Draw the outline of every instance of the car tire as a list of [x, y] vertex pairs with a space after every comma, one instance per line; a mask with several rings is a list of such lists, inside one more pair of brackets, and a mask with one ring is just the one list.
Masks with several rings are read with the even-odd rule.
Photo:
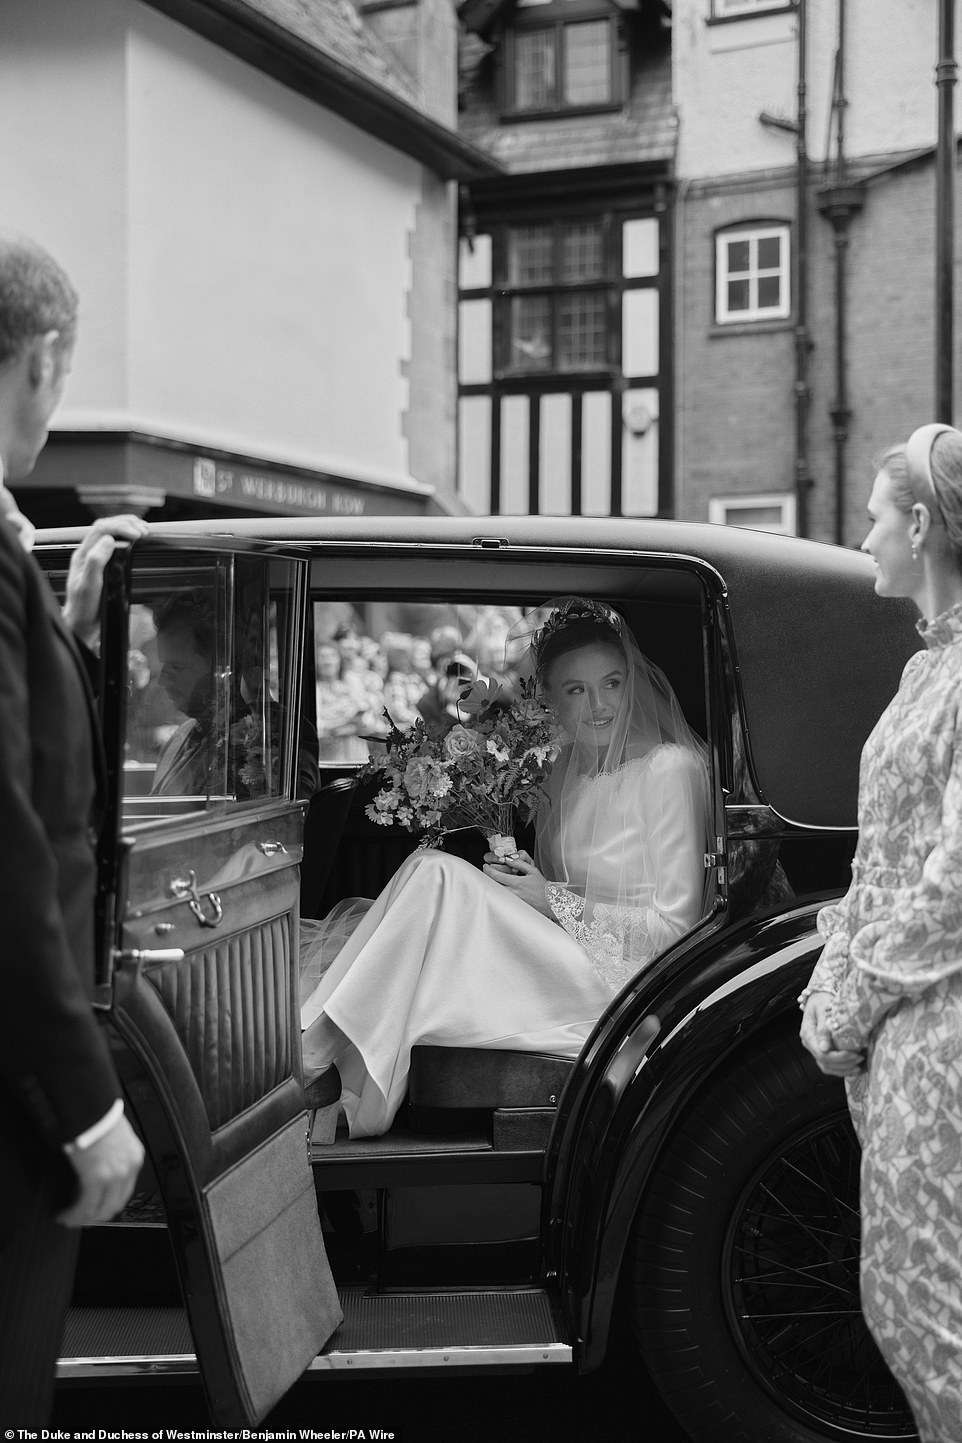
[[799, 1045], [796, 1033], [782, 1031], [759, 1045], [705, 1089], [669, 1141], [634, 1228], [629, 1280], [636, 1336], [649, 1371], [669, 1405], [693, 1439], [709, 1443], [852, 1443], [858, 1439], [911, 1439], [917, 1437], [904, 1397], [889, 1373], [862, 1319], [858, 1288], [858, 1146], [850, 1124], [842, 1085], [821, 1075]]

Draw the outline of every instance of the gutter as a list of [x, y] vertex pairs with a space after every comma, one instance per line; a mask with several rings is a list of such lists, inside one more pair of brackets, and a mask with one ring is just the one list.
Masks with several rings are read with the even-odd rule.
[[240, 0], [144, 0], [150, 6], [297, 93], [335, 113], [396, 150], [427, 166], [442, 180], [466, 182], [503, 175], [505, 170], [496, 160], [414, 106]]
[[812, 485], [808, 445], [808, 417], [810, 401], [809, 356], [812, 344], [809, 329], [809, 276], [807, 110], [807, 0], [797, 0], [797, 77], [795, 134], [796, 138], [796, 244], [795, 267], [796, 291], [795, 362], [795, 486], [797, 531], [799, 536], [807, 537], [809, 530], [809, 493]]
[[820, 212], [833, 225], [834, 247], [835, 393], [829, 412], [833, 429], [834, 457], [834, 543], [839, 546], [844, 545], [846, 454], [851, 416], [847, 372], [848, 259], [849, 231], [853, 219], [863, 208], [865, 190], [849, 182], [845, 144], [845, 113], [848, 106], [846, 91], [846, 0], [838, 0], [836, 49], [832, 109], [836, 127], [836, 154], [832, 181], [818, 192], [817, 204]]

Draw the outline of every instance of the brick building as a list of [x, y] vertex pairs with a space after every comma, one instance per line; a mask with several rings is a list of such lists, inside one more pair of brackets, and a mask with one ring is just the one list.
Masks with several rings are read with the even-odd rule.
[[[679, 118], [675, 200], [676, 282], [676, 510], [689, 519], [743, 520], [855, 545], [865, 532], [864, 511], [875, 456], [935, 413], [935, 185], [937, 6], [930, 0], [841, 0], [804, 6], [755, 0], [675, 0], [673, 11], [673, 91]], [[802, 135], [798, 129], [800, 79], [805, 85]], [[799, 358], [800, 326], [809, 340]]]
[[[653, 513], [754, 524], [852, 543], [860, 539], [872, 457], [934, 412], [935, 186], [937, 7], [933, 0], [580, 0], [463, 0], [461, 133], [499, 160], [507, 175], [462, 185], [460, 492], [473, 509]], [[593, 311], [578, 297], [594, 286]], [[594, 226], [594, 261], [585, 258]]]

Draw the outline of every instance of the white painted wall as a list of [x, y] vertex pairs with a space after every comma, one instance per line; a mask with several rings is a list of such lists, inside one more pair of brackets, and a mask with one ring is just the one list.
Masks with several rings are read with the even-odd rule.
[[[790, 165], [794, 158], [794, 137], [768, 130], [757, 121], [761, 110], [793, 119], [796, 112], [796, 13], [750, 15], [715, 26], [706, 23], [710, 0], [676, 0], [673, 9], [673, 84], [680, 120], [678, 175], [694, 179]], [[933, 145], [936, 137], [936, 99], [934, 69], [937, 57], [937, 7], [932, 0], [846, 0], [847, 97], [846, 134], [848, 156], [871, 155]], [[838, 0], [807, 0], [809, 151], [814, 161], [826, 158]], [[962, 0], [956, 0], [958, 17], [962, 17]]]
[[419, 165], [134, 0], [5, 0], [0, 9], [0, 134], [18, 136], [17, 148], [5, 145], [4, 220], [43, 239], [73, 275], [85, 303], [80, 344], [61, 427], [125, 426], [371, 479], [406, 479], [409, 468], [401, 421], [408, 402], [410, 239], [422, 183]]
[[82, 338], [68, 392], [71, 405], [89, 411], [126, 406], [127, 161], [123, 117], [125, 87], [123, 30], [124, 0], [86, 0], [83, 5], [56, 0], [2, 0], [0, 16], [0, 226], [31, 235], [45, 245], [66, 268], [80, 293]]

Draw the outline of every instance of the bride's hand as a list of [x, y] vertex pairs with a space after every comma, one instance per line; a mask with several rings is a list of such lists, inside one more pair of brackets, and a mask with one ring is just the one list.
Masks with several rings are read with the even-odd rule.
[[546, 881], [527, 852], [519, 851], [504, 859], [492, 852], [486, 853], [482, 870], [490, 878], [514, 893], [529, 905], [548, 917], [552, 916], [546, 897]]

